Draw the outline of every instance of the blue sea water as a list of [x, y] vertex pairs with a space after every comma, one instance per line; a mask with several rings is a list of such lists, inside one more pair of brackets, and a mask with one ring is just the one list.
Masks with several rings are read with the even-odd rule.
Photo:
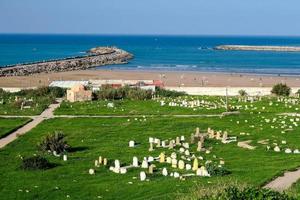
[[0, 66], [20, 63], [62, 58], [73, 56], [84, 55], [86, 50], [96, 46], [116, 46], [126, 50], [134, 54], [135, 58], [125, 65], [117, 65], [100, 67], [108, 69], [139, 70], [188, 71], [200, 71], [217, 72], [240, 73], [280, 74], [300, 75], [300, 52], [270, 52], [248, 51], [220, 51], [212, 49], [216, 46], [228, 44], [241, 45], [267, 45], [290, 46], [300, 46], [300, 37], [263, 37], [197, 36], [128, 36], [106, 35], [51, 35], [9, 34], [0, 34]]

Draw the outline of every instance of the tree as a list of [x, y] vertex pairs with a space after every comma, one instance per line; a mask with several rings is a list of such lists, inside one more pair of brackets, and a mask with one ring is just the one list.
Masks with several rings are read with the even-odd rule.
[[274, 85], [271, 91], [272, 94], [274, 94], [278, 96], [289, 96], [291, 91], [291, 90], [292, 89], [285, 84], [281, 83]]

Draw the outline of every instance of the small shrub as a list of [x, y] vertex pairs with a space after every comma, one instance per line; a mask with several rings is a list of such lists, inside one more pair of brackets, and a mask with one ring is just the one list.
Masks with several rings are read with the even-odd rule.
[[35, 156], [27, 158], [26, 158], [22, 160], [21, 167], [22, 169], [27, 170], [43, 170], [51, 168], [52, 166], [48, 161], [46, 158], [39, 156]]
[[157, 87], [156, 90], [155, 94], [160, 96], [163, 97], [174, 97], [185, 96], [188, 95], [184, 92], [181, 92], [169, 90], [167, 90]]
[[110, 86], [103, 86], [100, 91], [96, 92], [94, 96], [97, 98], [95, 99], [104, 100], [118, 100], [122, 99], [137, 100], [142, 100], [151, 99], [152, 97], [152, 91], [150, 90], [145, 90], [138, 88], [135, 87], [133, 88], [127, 86], [119, 88], [113, 88]]
[[285, 84], [280, 83], [275, 85], [274, 85], [271, 91], [271, 93], [276, 95], [279, 96], [289, 96], [291, 91], [291, 88], [289, 87]]
[[230, 173], [227, 169], [222, 166], [219, 166], [213, 163], [209, 163], [205, 165], [207, 166], [206, 167], [208, 172], [211, 176], [224, 176], [230, 174]]
[[232, 182], [228, 187], [228, 182], [221, 181], [216, 183], [212, 186], [204, 185], [200, 185], [194, 188], [188, 193], [190, 195], [180, 195], [178, 199], [185, 200], [191, 199], [208, 200], [297, 200], [294, 198], [284, 193], [281, 193], [267, 189], [258, 188], [245, 185], [242, 183], [235, 182], [235, 180], [231, 180]]
[[0, 88], [0, 95], [1, 97], [7, 94], [8, 92], [7, 93], [4, 89]]
[[38, 145], [39, 149], [43, 151], [49, 151], [54, 152], [55, 150], [57, 154], [59, 154], [67, 150], [69, 147], [67, 144], [66, 140], [65, 142], [65, 137], [63, 133], [61, 132], [55, 132], [54, 134], [50, 134], [45, 137]]
[[264, 189], [252, 187], [247, 187], [241, 190], [236, 187], [228, 187], [220, 194], [219, 195], [219, 199], [236, 200], [240, 199], [247, 200], [254, 200], [252, 199], [259, 200], [264, 200], [268, 199], [273, 200], [292, 200], [295, 198], [290, 197], [287, 195], [283, 193], [283, 194], [278, 192], [267, 189]]
[[127, 91], [129, 92], [126, 94], [126, 98], [133, 100], [144, 100], [151, 99], [152, 97], [152, 91], [150, 90], [145, 90], [138, 88], [133, 88]]
[[244, 97], [248, 95], [246, 91], [244, 90], [239, 90], [238, 92], [241, 97]]
[[50, 93], [52, 97], [59, 98], [63, 97], [65, 95], [66, 91], [65, 89], [58, 87], [50, 87], [49, 90], [50, 88]]

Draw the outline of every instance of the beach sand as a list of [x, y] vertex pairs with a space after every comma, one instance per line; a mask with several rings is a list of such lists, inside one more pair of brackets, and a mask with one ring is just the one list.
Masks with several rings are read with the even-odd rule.
[[30, 76], [18, 77], [0, 77], [0, 87], [16, 87], [20, 88], [31, 87], [46, 86], [54, 80], [74, 80], [107, 79], [115, 79], [134, 80], [138, 79], [145, 80], [162, 80], [166, 86], [173, 87], [250, 87], [271, 87], [277, 83], [285, 83], [291, 87], [300, 87], [300, 77], [288, 76], [263, 75], [245, 74], [233, 74], [217, 73], [195, 72], [187, 72], [179, 71], [181, 72], [147, 71], [136, 71], [114, 70], [97, 69], [99, 70], [71, 71], [67, 72], [44, 74], [39, 74]]

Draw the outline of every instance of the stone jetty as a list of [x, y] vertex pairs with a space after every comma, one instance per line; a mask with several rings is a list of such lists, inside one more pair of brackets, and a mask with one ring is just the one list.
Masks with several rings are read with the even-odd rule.
[[216, 50], [232, 50], [249, 51], [269, 51], [286, 52], [300, 52], [300, 47], [284, 46], [257, 46], [239, 45], [223, 45], [215, 47]]
[[38, 62], [32, 63], [16, 64], [16, 65], [0, 67], [0, 77], [17, 76], [27, 76], [35, 74], [43, 73], [62, 72], [68, 71], [83, 70], [94, 67], [113, 64], [126, 64], [129, 60], [133, 58], [133, 55], [121, 49], [114, 47], [97, 47], [89, 50], [85, 56], [81, 56], [55, 60]]

